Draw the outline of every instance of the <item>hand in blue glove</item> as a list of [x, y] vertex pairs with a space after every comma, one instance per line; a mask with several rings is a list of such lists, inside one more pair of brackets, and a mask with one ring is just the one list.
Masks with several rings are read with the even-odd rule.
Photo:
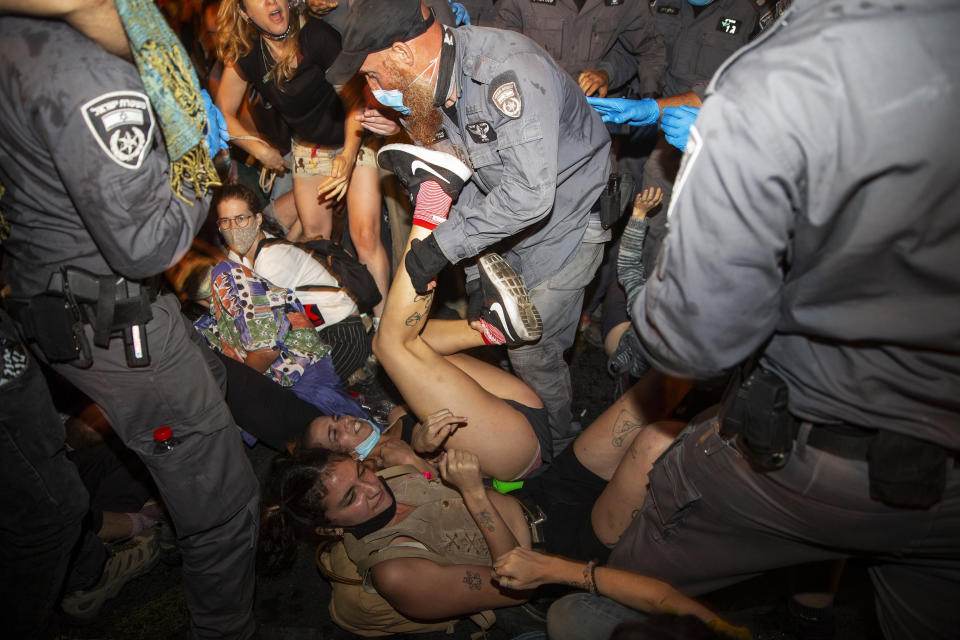
[[464, 24], [471, 25], [470, 17], [467, 10], [464, 5], [458, 2], [454, 2], [453, 0], [448, 0], [456, 20], [456, 27]]
[[208, 92], [204, 89], [200, 91], [203, 98], [206, 113], [207, 125], [206, 138], [211, 158], [217, 155], [220, 150], [228, 149], [227, 143], [230, 138], [225, 120], [221, 111], [217, 108]]
[[620, 124], [626, 123], [632, 126], [643, 126], [656, 123], [660, 116], [659, 106], [655, 100], [648, 98], [638, 100], [622, 98], [599, 98], [587, 97], [587, 101], [602, 116], [602, 121]]
[[664, 107], [660, 125], [666, 139], [669, 143], [684, 152], [687, 142], [690, 128], [694, 123], [699, 112], [699, 108], [688, 106], [680, 106], [676, 107]]

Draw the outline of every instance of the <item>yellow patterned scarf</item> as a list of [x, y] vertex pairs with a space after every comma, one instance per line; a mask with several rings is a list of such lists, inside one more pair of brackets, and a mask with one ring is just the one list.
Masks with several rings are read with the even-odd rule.
[[171, 165], [170, 185], [175, 195], [185, 200], [182, 191], [185, 182], [192, 185], [197, 198], [202, 197], [208, 189], [220, 184], [217, 174], [204, 141], [206, 126], [206, 114], [197, 76], [179, 40], [170, 29], [159, 10], [151, 0], [116, 0], [116, 7], [129, 41], [136, 65], [163, 132]]

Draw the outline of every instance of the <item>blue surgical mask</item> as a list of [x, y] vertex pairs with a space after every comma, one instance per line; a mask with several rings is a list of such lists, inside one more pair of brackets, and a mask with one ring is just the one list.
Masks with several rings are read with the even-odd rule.
[[371, 425], [371, 431], [366, 439], [354, 448], [354, 452], [357, 456], [358, 460], [362, 461], [366, 459], [380, 439], [381, 433], [379, 427], [371, 421], [367, 420], [361, 419]]
[[[381, 104], [394, 109], [403, 115], [409, 115], [410, 109], [403, 104], [403, 92], [399, 89], [384, 90], [384, 89], [372, 90], [373, 97]], [[439, 56], [433, 59], [411, 82], [408, 87], [414, 84], [426, 73], [436, 66]]]
[[705, 6], [714, 1], [712, 0], [688, 0], [689, 4], [700, 7]]
[[403, 99], [402, 92], [398, 89], [386, 90], [378, 89], [372, 91], [374, 98], [382, 105], [392, 108], [402, 114], [407, 116], [411, 110], [403, 104]]

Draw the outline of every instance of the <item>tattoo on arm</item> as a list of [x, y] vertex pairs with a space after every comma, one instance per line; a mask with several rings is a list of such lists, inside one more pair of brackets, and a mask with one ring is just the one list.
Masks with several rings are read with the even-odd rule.
[[406, 326], [410, 327], [414, 326], [419, 323], [419, 322], [423, 317], [422, 313], [417, 312], [413, 312], [405, 321]]
[[466, 584], [469, 590], [473, 590], [480, 591], [483, 583], [479, 574], [467, 571], [465, 576], [462, 581], [462, 582]]
[[612, 443], [614, 447], [621, 447], [627, 437], [631, 432], [641, 428], [644, 426], [638, 417], [624, 409], [620, 413], [615, 422], [612, 428]]
[[489, 532], [495, 532], [495, 524], [493, 518], [485, 509], [477, 514], [476, 519], [479, 525], [486, 529]]

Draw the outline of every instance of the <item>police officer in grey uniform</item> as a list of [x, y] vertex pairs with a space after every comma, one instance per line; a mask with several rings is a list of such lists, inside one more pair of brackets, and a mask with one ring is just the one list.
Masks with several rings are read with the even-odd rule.
[[[209, 200], [195, 197], [188, 185], [180, 197], [171, 189], [169, 158], [136, 66], [110, 54], [62, 22], [0, 16], [0, 183], [7, 189], [2, 204], [12, 232], [4, 243], [6, 283], [12, 288], [4, 303], [32, 343], [33, 352], [100, 405], [120, 438], [143, 459], [157, 483], [175, 525], [183, 561], [182, 572], [193, 638], [249, 638], [256, 631], [252, 616], [258, 491], [256, 481], [214, 371], [223, 371], [200, 346], [174, 295], [157, 293], [150, 280], [183, 255], [206, 215]], [[160, 426], [169, 426], [179, 443], [166, 453], [156, 452], [151, 433]], [[99, 320], [129, 313], [125, 340], [112, 335], [111, 326]]]
[[655, 91], [655, 83], [666, 66], [664, 43], [651, 14], [649, 4], [642, 0], [498, 0], [493, 26], [518, 31], [529, 37], [545, 48], [553, 57], [578, 83], [586, 95], [606, 96], [608, 91], [623, 88], [638, 74], [645, 85], [640, 94]]
[[[699, 379], [715, 376], [756, 353], [760, 362], [725, 401], [722, 416], [714, 410], [697, 418], [650, 470], [648, 499], [611, 554], [610, 564], [665, 580], [691, 596], [716, 589], [775, 567], [852, 556], [869, 556], [881, 629], [887, 638], [954, 638], [960, 625], [960, 325], [960, 168], [956, 156], [960, 134], [954, 125], [960, 100], [960, 47], [955, 34], [960, 7], [950, 0], [858, 3], [839, 0], [797, 2], [767, 33], [729, 60], [707, 88], [705, 104], [690, 135], [669, 213], [669, 231], [656, 268], [636, 303], [633, 316], [651, 363], [670, 374]], [[552, 627], [577, 609], [568, 602], [550, 614]]]
[[[657, 95], [668, 100], [658, 100], [661, 107], [674, 104], [688, 104], [699, 106], [708, 82], [723, 62], [771, 23], [778, 14], [775, 4], [762, 0], [656, 0], [651, 9], [666, 42], [667, 54], [666, 70], [660, 78]], [[680, 153], [661, 138], [644, 169], [643, 187], [660, 187], [664, 193], [664, 201], [669, 202], [674, 177], [679, 167]], [[654, 235], [662, 233], [662, 216], [651, 219]]]
[[[405, 90], [405, 86], [392, 86], [389, 69], [407, 60], [408, 75], [428, 78], [435, 104], [443, 110], [439, 136], [468, 155], [474, 174], [452, 207], [449, 218], [422, 245], [432, 245], [438, 258], [455, 264], [494, 247], [521, 275], [544, 322], [540, 341], [508, 350], [513, 369], [538, 393], [548, 410], [557, 438], [570, 432], [572, 390], [564, 353], [573, 343], [585, 286], [589, 283], [599, 263], [608, 233], [601, 228], [598, 215], [592, 212], [610, 171], [608, 134], [575, 82], [539, 46], [524, 36], [506, 31], [470, 26], [448, 29], [436, 24], [426, 25], [417, 0], [355, 1], [344, 31], [343, 52], [329, 73], [339, 82], [361, 69], [374, 90]], [[390, 58], [396, 50], [413, 56]]]

